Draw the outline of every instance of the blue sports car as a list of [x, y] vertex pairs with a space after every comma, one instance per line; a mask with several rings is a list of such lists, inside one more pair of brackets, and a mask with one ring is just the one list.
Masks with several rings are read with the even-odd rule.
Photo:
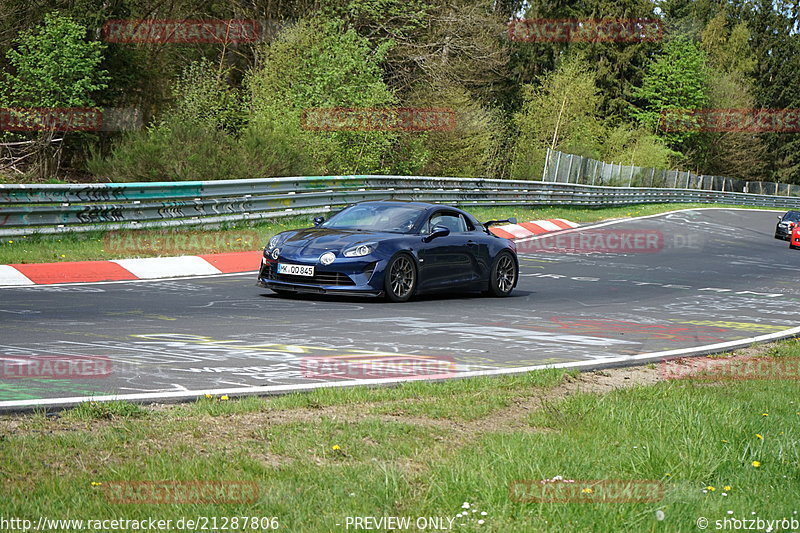
[[492, 221], [482, 224], [469, 214], [457, 208], [419, 202], [397, 201], [367, 201], [348, 206], [328, 219], [316, 217], [312, 228], [286, 231], [272, 237], [265, 249], [257, 283], [280, 294], [303, 292], [384, 297], [393, 302], [405, 302], [416, 294], [445, 290], [481, 291], [499, 297], [508, 296], [517, 284], [519, 270], [515, 244], [509, 240], [495, 236], [488, 231], [489, 225], [503, 221]]

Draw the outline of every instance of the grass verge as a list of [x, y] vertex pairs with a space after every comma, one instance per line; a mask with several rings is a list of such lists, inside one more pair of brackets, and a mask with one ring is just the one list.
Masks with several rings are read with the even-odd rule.
[[[579, 374], [553, 370], [514, 376], [457, 380], [437, 384], [418, 382], [392, 388], [331, 389], [272, 398], [201, 398], [190, 405], [142, 407], [121, 403], [83, 405], [55, 416], [44, 413], [0, 417], [0, 490], [5, 518], [141, 519], [147, 517], [176, 521], [182, 518], [276, 517], [282, 531], [345, 531], [347, 517], [442, 517], [452, 530], [511, 532], [550, 531], [596, 531], [691, 532], [702, 516], [714, 530], [718, 520], [799, 520], [797, 495], [800, 490], [800, 410], [797, 381], [780, 379], [716, 380], [712, 377], [666, 381], [661, 367], [652, 366]], [[172, 482], [254, 482], [257, 491], [225, 494], [239, 503], [203, 503], [196, 485], [170, 485], [169, 498], [195, 499], [181, 503], [144, 503], [137, 500], [153, 495], [152, 487]], [[554, 503], [515, 501], [508, 489], [513, 481], [555, 479], [574, 480], [582, 490], [564, 493], [576, 501]], [[636, 480], [658, 485], [662, 490], [634, 494], [645, 501], [602, 502], [583, 489], [603, 487], [589, 481]], [[796, 361], [800, 353], [798, 340], [749, 349], [746, 355], [764, 362]], [[107, 487], [133, 481], [155, 482], [145, 492], [140, 488], [110, 494]], [[113, 500], [122, 493], [129, 503]]]
[[[146, 257], [207, 254], [255, 250], [261, 249], [272, 235], [284, 230], [308, 227], [313, 215], [274, 219], [255, 224], [236, 224], [217, 229], [128, 230], [117, 232], [93, 232], [66, 234], [56, 236], [40, 235], [0, 238], [0, 264], [101, 260]], [[568, 207], [523, 208], [519, 207], [478, 207], [467, 209], [480, 220], [503, 219], [514, 216], [520, 221], [556, 218], [562, 218], [580, 223], [587, 223], [616, 218], [650, 215], [678, 209], [697, 207], [738, 207], [712, 204], [642, 204], [630, 206], [595, 209]]]

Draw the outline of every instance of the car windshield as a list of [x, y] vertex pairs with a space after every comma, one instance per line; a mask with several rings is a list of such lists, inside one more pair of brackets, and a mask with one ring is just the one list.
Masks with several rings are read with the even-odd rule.
[[336, 214], [329, 220], [323, 223], [321, 227], [336, 229], [347, 229], [401, 233], [407, 233], [412, 230], [423, 209], [423, 208], [415, 206], [376, 204], [359, 204], [347, 208]]
[[782, 220], [787, 221], [796, 221], [800, 220], [800, 212], [796, 211], [791, 211], [789, 212], [788, 212], [784, 215]]

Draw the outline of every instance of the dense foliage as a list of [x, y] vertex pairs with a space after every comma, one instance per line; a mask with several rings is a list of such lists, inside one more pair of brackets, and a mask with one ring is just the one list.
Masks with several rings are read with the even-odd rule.
[[[46, 6], [21, 0], [2, 0], [0, 31], [0, 107], [85, 107], [138, 109], [144, 126], [133, 131], [65, 132], [57, 143], [41, 132], [0, 132], [0, 143], [33, 141], [36, 157], [0, 159], [0, 180], [61, 179], [109, 181], [221, 179], [289, 175], [381, 173], [539, 179], [548, 147], [604, 160], [752, 179], [800, 183], [800, 134], [789, 132], [707, 131], [665, 128], [664, 114], [697, 109], [800, 109], [800, 38], [796, 2], [781, 0], [589, 0], [583, 2], [494, 0], [281, 0], [268, 2], [117, 0], [54, 1]], [[258, 19], [263, 37], [256, 42], [150, 43], [104, 42], [103, 24], [119, 19], [160, 19], [179, 20]], [[303, 127], [306, 110], [333, 107], [378, 109], [403, 107], [446, 108], [455, 110], [455, 128], [447, 131], [317, 131]], [[650, 39], [528, 41], [509, 38], [507, 23], [513, 19], [658, 19], [664, 32]], [[5, 161], [21, 161], [8, 171]], [[60, 164], [46, 164], [56, 156]]]

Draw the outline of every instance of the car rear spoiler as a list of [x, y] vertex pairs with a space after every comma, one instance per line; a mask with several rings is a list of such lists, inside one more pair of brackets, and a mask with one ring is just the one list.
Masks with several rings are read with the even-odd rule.
[[488, 231], [490, 226], [496, 224], [503, 223], [516, 224], [518, 220], [514, 217], [509, 217], [508, 219], [504, 220], [491, 220], [484, 223], [483, 224], [484, 228]]

